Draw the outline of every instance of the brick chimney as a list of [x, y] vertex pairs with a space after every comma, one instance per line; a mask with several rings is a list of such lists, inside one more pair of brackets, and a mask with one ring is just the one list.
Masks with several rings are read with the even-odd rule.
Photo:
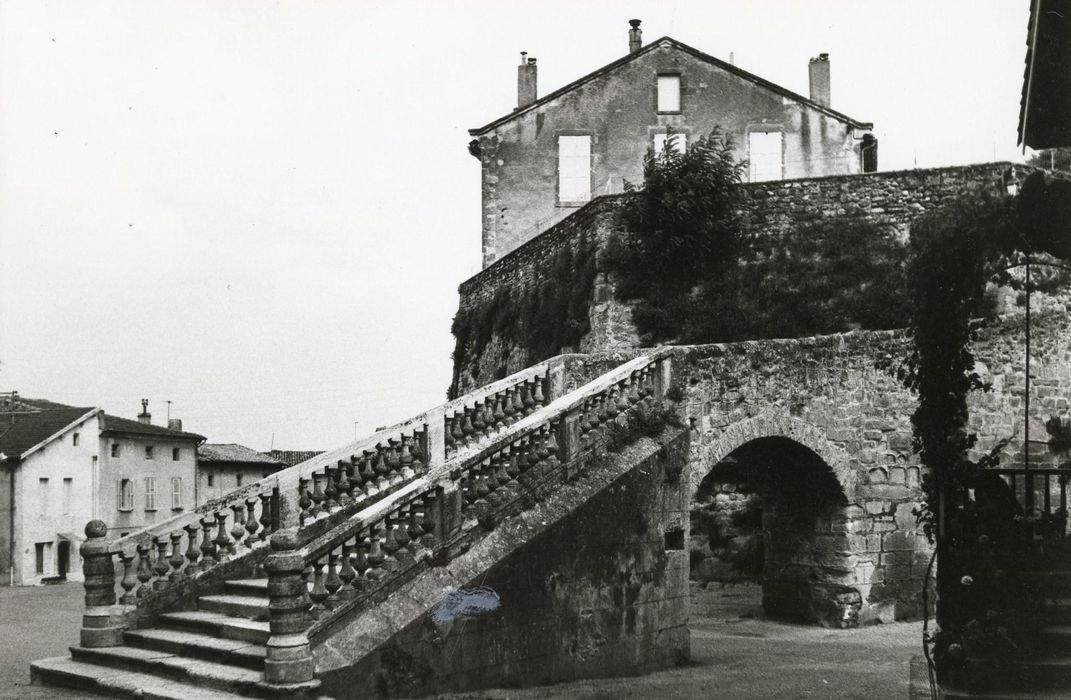
[[518, 90], [517, 109], [521, 109], [536, 101], [537, 97], [537, 71], [536, 58], [527, 58], [527, 52], [521, 51], [521, 62], [518, 68]]
[[632, 19], [628, 21], [630, 26], [629, 35], [629, 53], [634, 53], [640, 50], [642, 46], [642, 30], [640, 29], [641, 19]]
[[148, 399], [141, 399], [142, 411], [137, 417], [138, 422], [145, 424], [151, 424], [151, 415], [148, 410]]
[[168, 429], [173, 431], [182, 432], [182, 419], [172, 418], [168, 420]]
[[830, 107], [830, 66], [828, 53], [822, 53], [809, 60], [809, 76], [810, 96], [811, 100], [825, 106]]

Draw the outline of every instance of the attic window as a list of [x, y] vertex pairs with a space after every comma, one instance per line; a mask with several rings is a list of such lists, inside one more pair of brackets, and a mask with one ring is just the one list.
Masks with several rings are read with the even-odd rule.
[[657, 78], [657, 111], [660, 113], [676, 113], [681, 111], [680, 102], [680, 75], [675, 74], [673, 75], [659, 75]]

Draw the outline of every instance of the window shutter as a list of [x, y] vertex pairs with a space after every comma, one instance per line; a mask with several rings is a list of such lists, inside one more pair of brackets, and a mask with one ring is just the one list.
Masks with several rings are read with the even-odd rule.
[[122, 481], [120, 478], [116, 483], [117, 502], [116, 506], [118, 510], [123, 510], [123, 494]]

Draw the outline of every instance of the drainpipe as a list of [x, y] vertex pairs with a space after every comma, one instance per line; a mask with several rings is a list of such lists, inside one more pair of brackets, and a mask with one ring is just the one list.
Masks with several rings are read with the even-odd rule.
[[16, 490], [15, 485], [16, 473], [17, 471], [9, 458], [5, 457], [4, 461], [12, 465], [10, 483], [10, 504], [9, 543], [9, 586], [14, 586], [15, 550], [15, 515], [16, 501], [15, 496]]

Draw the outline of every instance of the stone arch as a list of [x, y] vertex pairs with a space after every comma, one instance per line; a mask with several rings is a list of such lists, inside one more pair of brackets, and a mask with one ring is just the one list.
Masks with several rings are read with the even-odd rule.
[[690, 474], [690, 500], [694, 500], [701, 483], [714, 467], [734, 450], [756, 439], [772, 437], [780, 437], [792, 440], [811, 450], [826, 463], [839, 483], [848, 502], [855, 502], [859, 476], [857, 470], [851, 466], [849, 454], [833, 442], [818, 428], [802, 420], [786, 415], [766, 413], [730, 424], [710, 445], [701, 448]]

